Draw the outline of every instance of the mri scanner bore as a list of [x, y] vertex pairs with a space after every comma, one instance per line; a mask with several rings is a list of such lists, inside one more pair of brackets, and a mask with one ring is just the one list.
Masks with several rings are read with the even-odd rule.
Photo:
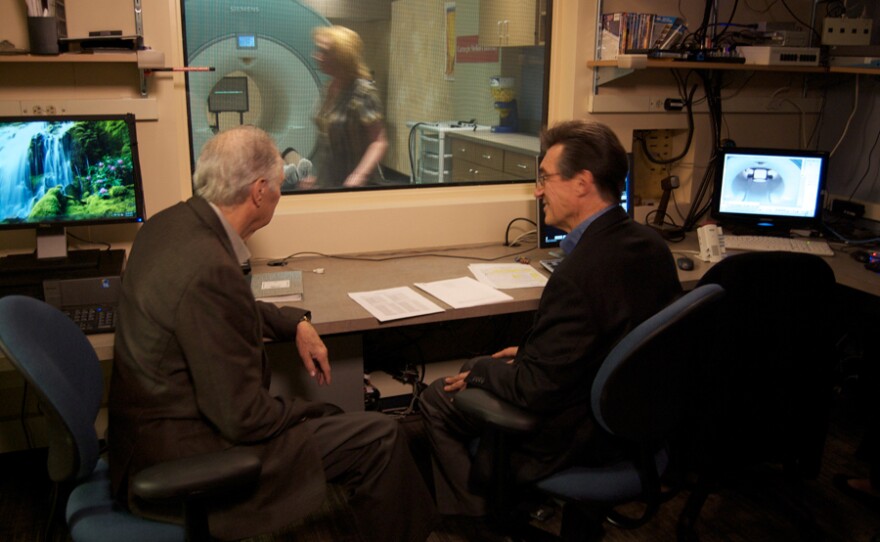
[[[536, 137], [546, 118], [546, 52], [544, 44], [548, 32], [550, 0], [521, 0], [512, 13], [498, 14], [489, 9], [499, 2], [492, 0], [250, 0], [181, 0], [186, 65], [215, 67], [214, 71], [186, 74], [192, 160], [197, 159], [203, 145], [217, 133], [240, 124], [255, 124], [273, 136], [287, 163], [284, 193], [411, 187], [465, 182], [450, 175], [438, 176], [435, 182], [414, 179], [409, 134], [414, 123], [441, 125], [461, 119], [485, 129], [499, 123], [498, 110], [485, 82], [499, 75], [516, 82], [518, 118], [516, 133]], [[340, 102], [337, 78], [323, 66], [313, 35], [323, 28], [345, 28], [363, 41], [362, 69], [357, 76], [358, 85], [344, 88], [349, 98]], [[483, 35], [484, 20], [500, 16], [525, 20], [536, 29], [532, 41], [497, 44]], [[328, 110], [336, 114], [335, 121], [359, 116], [364, 129], [357, 137], [350, 127], [334, 131], [348, 134], [329, 145]], [[498, 176], [478, 182], [529, 182], [499, 172]]]

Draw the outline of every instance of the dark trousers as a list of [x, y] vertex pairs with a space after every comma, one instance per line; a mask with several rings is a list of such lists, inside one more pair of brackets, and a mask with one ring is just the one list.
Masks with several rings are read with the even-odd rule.
[[327, 481], [341, 484], [348, 491], [348, 501], [352, 508], [359, 532], [364, 540], [380, 542], [392, 541], [409, 542], [424, 541], [432, 531], [438, 519], [430, 493], [423, 481], [409, 450], [404, 433], [395, 419], [372, 411], [313, 419], [308, 421], [320, 451]]
[[[436, 502], [440, 514], [475, 516], [486, 515], [486, 503], [484, 497], [471, 491], [469, 481], [472, 463], [471, 448], [475, 440], [482, 432], [482, 424], [457, 410], [453, 403], [455, 394], [443, 391], [444, 379], [438, 379], [422, 392], [419, 398], [420, 406], [424, 417], [425, 429], [432, 451], [432, 460]], [[461, 371], [468, 371], [477, 358], [465, 363]]]

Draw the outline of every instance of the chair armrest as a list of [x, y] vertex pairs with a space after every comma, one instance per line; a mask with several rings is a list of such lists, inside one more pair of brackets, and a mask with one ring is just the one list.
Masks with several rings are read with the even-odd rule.
[[481, 420], [510, 432], [531, 432], [538, 426], [539, 417], [521, 408], [499, 398], [490, 392], [477, 388], [467, 388], [458, 392], [454, 397], [454, 404], [460, 410], [476, 417]]
[[132, 490], [137, 496], [149, 500], [185, 499], [192, 496], [207, 497], [228, 493], [234, 490], [257, 482], [261, 471], [261, 462], [258, 457], [243, 450], [232, 449], [223, 451], [204, 454], [163, 462], [144, 469], [132, 478]]

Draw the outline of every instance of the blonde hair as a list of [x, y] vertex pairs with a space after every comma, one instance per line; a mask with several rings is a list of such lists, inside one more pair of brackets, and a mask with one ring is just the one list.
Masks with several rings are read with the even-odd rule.
[[356, 32], [343, 26], [335, 25], [333, 26], [318, 26], [313, 31], [313, 39], [324, 38], [330, 43], [330, 53], [344, 75], [344, 77], [352, 80], [357, 78], [372, 79], [370, 71], [363, 59], [363, 53], [364, 45], [362, 40]]

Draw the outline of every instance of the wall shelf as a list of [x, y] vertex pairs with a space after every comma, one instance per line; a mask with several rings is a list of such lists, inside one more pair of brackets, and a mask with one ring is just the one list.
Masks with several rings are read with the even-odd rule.
[[[137, 51], [116, 51], [112, 52], [80, 53], [63, 53], [56, 55], [33, 55], [29, 54], [17, 55], [0, 55], [0, 63], [9, 63], [54, 64], [62, 63], [71, 64], [106, 64], [110, 63], [123, 64], [133, 64], [138, 65], [139, 60]], [[144, 97], [148, 96], [145, 70], [138, 67], [140, 93]]]
[[630, 74], [639, 69], [680, 69], [703, 70], [754, 71], [781, 73], [852, 74], [861, 74], [880, 75], [880, 68], [849, 66], [790, 66], [746, 64], [719, 62], [681, 61], [665, 59], [659, 59], [647, 60], [644, 68], [624, 67], [619, 66], [616, 59], [610, 60], [593, 60], [587, 61], [587, 66], [591, 68], [598, 68], [599, 73], [598, 84], [600, 85]]
[[57, 55], [33, 55], [29, 54], [17, 55], [0, 55], [0, 63], [135, 63], [135, 65], [138, 61], [137, 53], [133, 51], [129, 52], [123, 52], [93, 53], [64, 53]]

